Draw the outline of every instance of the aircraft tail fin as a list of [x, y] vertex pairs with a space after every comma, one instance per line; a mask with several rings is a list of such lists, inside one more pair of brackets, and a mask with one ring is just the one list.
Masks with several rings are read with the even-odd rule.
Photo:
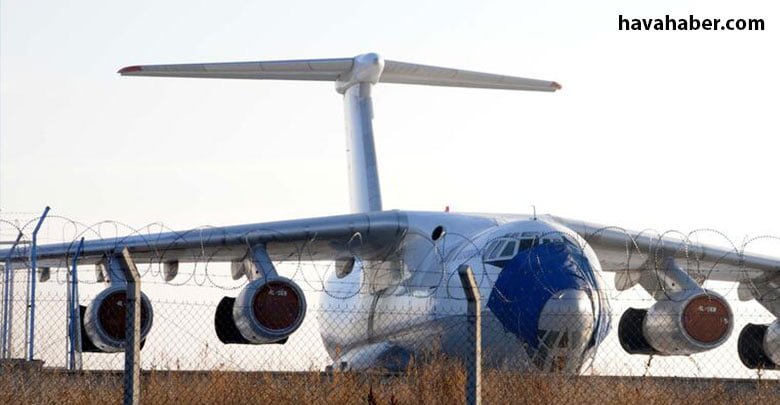
[[243, 79], [328, 81], [335, 82], [337, 91], [344, 96], [351, 209], [353, 213], [381, 211], [382, 207], [372, 125], [373, 113], [371, 94], [371, 87], [379, 82], [439, 86], [554, 92], [562, 87], [555, 82], [386, 60], [373, 52], [350, 58], [220, 63], [175, 64], [171, 65], [139, 65], [122, 68], [118, 73], [124, 76], [140, 76]]

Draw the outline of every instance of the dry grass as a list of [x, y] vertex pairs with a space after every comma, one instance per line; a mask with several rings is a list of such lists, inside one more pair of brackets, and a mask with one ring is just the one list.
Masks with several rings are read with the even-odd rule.
[[[409, 369], [407, 373], [397, 376], [367, 373], [272, 373], [213, 371], [209, 372], [147, 371], [142, 374], [142, 401], [148, 403], [206, 404], [211, 403], [291, 403], [448, 404], [462, 402], [465, 378], [462, 367], [455, 361], [439, 360], [432, 363]], [[531, 375], [489, 370], [483, 373], [483, 402], [488, 403], [549, 404], [660, 404], [774, 404], [780, 397], [780, 383], [773, 381], [738, 383], [717, 381], [670, 379], [593, 377], [582, 377], [559, 375]], [[121, 402], [123, 393], [121, 373], [88, 372], [75, 374], [52, 370], [37, 370], [6, 367], [0, 371], [0, 403], [113, 404]]]

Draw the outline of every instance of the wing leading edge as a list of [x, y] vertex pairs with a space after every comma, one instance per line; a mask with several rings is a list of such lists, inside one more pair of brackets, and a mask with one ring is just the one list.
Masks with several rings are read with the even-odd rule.
[[739, 247], [724, 248], [698, 243], [689, 239], [678, 239], [678, 233], [660, 234], [649, 231], [638, 232], [581, 221], [555, 217], [551, 217], [554, 221], [562, 224], [581, 235], [597, 253], [603, 270], [612, 272], [627, 271], [639, 271], [649, 268], [654, 268], [653, 263], [660, 265], [666, 257], [671, 257], [683, 262], [687, 262], [687, 270], [694, 277], [699, 276], [705, 279], [724, 281], [741, 281], [772, 278], [780, 275], [780, 259], [756, 254], [746, 253]]
[[652, 290], [658, 288], [660, 281], [666, 277], [668, 258], [673, 259], [698, 285], [707, 280], [738, 282], [738, 298], [743, 301], [755, 299], [776, 316], [780, 316], [780, 259], [746, 252], [743, 247], [733, 246], [729, 248], [718, 247], [692, 242], [689, 236], [683, 239], [675, 237], [680, 234], [660, 234], [648, 231], [638, 232], [569, 219], [549, 217], [554, 221], [563, 225], [582, 236], [594, 250], [604, 271], [616, 272], [615, 287], [619, 290], [625, 290], [639, 284]]
[[[405, 215], [397, 211], [378, 212], [221, 227], [199, 228], [181, 232], [166, 232], [148, 235], [132, 235], [124, 237], [85, 241], [81, 254], [78, 259], [79, 264], [94, 264], [111, 254], [127, 247], [137, 262], [194, 262], [215, 261], [225, 262], [244, 259], [251, 247], [261, 244], [265, 246], [269, 256], [273, 261], [320, 260], [336, 260], [356, 255], [367, 260], [382, 260], [394, 253], [406, 231], [407, 223]], [[38, 265], [42, 267], [67, 267], [76, 250], [77, 242], [37, 246]], [[28, 265], [29, 251], [17, 249], [9, 259], [14, 264]], [[8, 257], [9, 250], [1, 250], [0, 257]]]

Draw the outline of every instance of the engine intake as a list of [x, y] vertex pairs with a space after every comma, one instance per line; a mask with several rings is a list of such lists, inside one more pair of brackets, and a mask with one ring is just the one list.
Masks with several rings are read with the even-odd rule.
[[224, 297], [218, 306], [215, 316], [215, 330], [220, 341], [227, 344], [260, 344], [285, 343], [288, 337], [298, 329], [304, 320], [306, 312], [306, 302], [304, 294], [297, 284], [290, 280], [282, 277], [277, 277], [270, 279], [260, 279], [250, 282], [241, 292], [237, 298]]
[[681, 299], [659, 301], [648, 309], [629, 309], [622, 315], [618, 329], [619, 340], [625, 351], [631, 354], [687, 355], [714, 349], [726, 341], [730, 335], [733, 327], [733, 315], [727, 301], [719, 295], [710, 291], [702, 290]]
[[[122, 285], [114, 285], [100, 292], [96, 297], [87, 307], [83, 307], [82, 318], [82, 352], [105, 352], [109, 353], [123, 351], [125, 348], [126, 302], [126, 287]], [[142, 345], [151, 328], [153, 321], [153, 309], [149, 298], [142, 292], [141, 297], [141, 332]]]
[[738, 351], [740, 359], [745, 366], [751, 369], [767, 369], [771, 370], [780, 369], [780, 320], [776, 320], [770, 325], [750, 324], [746, 325], [741, 331], [738, 342]]

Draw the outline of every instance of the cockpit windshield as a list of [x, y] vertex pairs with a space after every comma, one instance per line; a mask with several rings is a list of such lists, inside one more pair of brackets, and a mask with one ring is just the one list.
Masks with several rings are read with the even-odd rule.
[[535, 232], [523, 232], [522, 235], [515, 237], [506, 236], [495, 239], [489, 243], [484, 250], [483, 257], [483, 262], [502, 262], [511, 260], [520, 252], [532, 248], [532, 247], [549, 243], [565, 243], [581, 249], [581, 245], [567, 235], [558, 233], [542, 234]]
[[533, 238], [499, 238], [492, 241], [486, 248], [483, 255], [483, 260], [487, 262], [510, 260], [517, 254], [519, 250], [527, 249], [533, 245]]

